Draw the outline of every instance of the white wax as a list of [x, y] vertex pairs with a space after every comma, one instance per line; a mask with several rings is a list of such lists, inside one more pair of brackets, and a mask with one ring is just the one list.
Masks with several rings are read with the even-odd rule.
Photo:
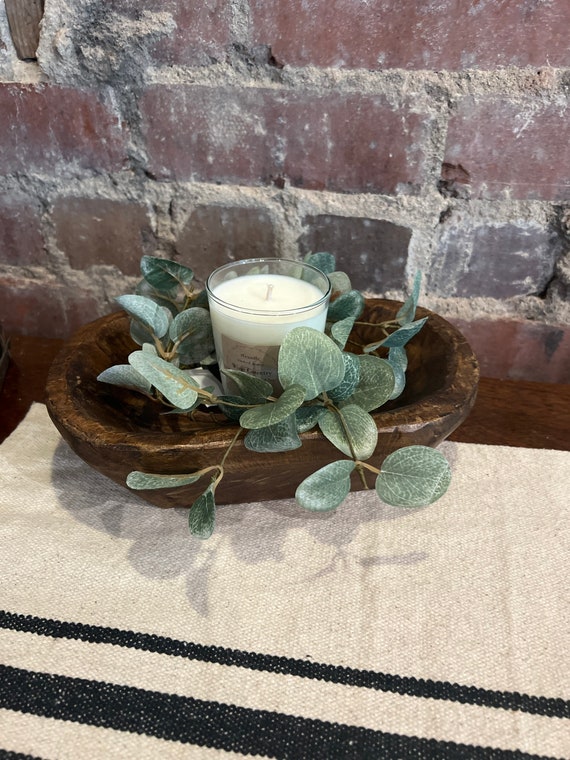
[[[211, 300], [210, 309], [214, 333], [218, 332], [241, 342], [253, 345], [280, 345], [286, 334], [295, 327], [308, 326], [323, 331], [326, 323], [326, 303], [322, 301], [324, 295], [321, 290], [311, 283], [289, 276], [273, 274], [259, 274], [242, 276], [227, 280], [216, 286], [213, 291], [216, 300]], [[290, 312], [301, 308], [300, 312]], [[313, 304], [319, 304], [309, 309]]]

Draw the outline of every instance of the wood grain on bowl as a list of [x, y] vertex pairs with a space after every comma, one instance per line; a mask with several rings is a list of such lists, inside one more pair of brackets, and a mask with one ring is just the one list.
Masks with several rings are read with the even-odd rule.
[[[127, 362], [128, 354], [137, 348], [129, 334], [129, 320], [125, 312], [117, 312], [84, 326], [66, 343], [51, 367], [46, 385], [46, 404], [51, 418], [65, 440], [84, 461], [117, 483], [124, 485], [128, 473], [134, 470], [164, 474], [186, 473], [219, 463], [237, 429], [221, 415], [201, 410], [194, 418], [164, 413], [164, 408], [140, 394], [96, 381], [98, 374], [109, 366]], [[475, 402], [479, 373], [476, 359], [466, 340], [456, 328], [435, 313], [418, 307], [416, 317], [429, 316], [423, 328], [407, 346], [409, 359], [406, 388], [400, 397], [373, 413], [379, 434], [377, 449], [370, 462], [378, 467], [389, 453], [403, 446], [417, 444], [436, 446], [462, 423]], [[300, 435], [304, 445], [297, 450], [275, 454], [258, 454], [248, 451], [240, 438], [226, 462], [224, 479], [216, 490], [217, 504], [292, 498], [300, 482], [317, 469], [343, 456], [316, 429]], [[188, 507], [205, 486], [200, 483], [178, 489], [135, 492], [158, 507]], [[401, 303], [369, 298], [362, 321], [379, 322], [393, 317]], [[378, 338], [373, 327], [358, 326], [353, 332], [348, 350], [359, 352], [359, 347]], [[354, 489], [364, 487], [359, 478], [354, 477]]]

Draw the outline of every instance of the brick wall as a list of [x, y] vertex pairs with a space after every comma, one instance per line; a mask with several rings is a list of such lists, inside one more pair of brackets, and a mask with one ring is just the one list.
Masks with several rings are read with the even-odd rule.
[[114, 296], [133, 288], [142, 253], [165, 255], [191, 265], [202, 281], [214, 267], [228, 260], [261, 255], [298, 257], [309, 251], [331, 250], [359, 288], [373, 294], [401, 297], [419, 268], [424, 272], [422, 302], [458, 324], [474, 345], [485, 375], [570, 382], [570, 172], [569, 125], [570, 61], [568, 0], [204, 0], [47, 0], [0, 0], [0, 320], [10, 332], [65, 337], [79, 325], [112, 310]]

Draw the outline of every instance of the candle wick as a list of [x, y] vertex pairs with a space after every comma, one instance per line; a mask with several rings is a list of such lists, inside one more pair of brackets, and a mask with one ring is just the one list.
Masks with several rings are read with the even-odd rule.
[[265, 300], [268, 301], [272, 298], [271, 297], [274, 286], [273, 284], [267, 284], [267, 288]]

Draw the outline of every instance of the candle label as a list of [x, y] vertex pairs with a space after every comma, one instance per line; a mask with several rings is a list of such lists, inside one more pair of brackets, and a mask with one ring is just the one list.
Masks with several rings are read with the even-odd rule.
[[280, 346], [262, 346], [245, 344], [222, 334], [222, 348], [223, 364], [225, 369], [239, 370], [268, 381], [278, 388], [278, 357]]

